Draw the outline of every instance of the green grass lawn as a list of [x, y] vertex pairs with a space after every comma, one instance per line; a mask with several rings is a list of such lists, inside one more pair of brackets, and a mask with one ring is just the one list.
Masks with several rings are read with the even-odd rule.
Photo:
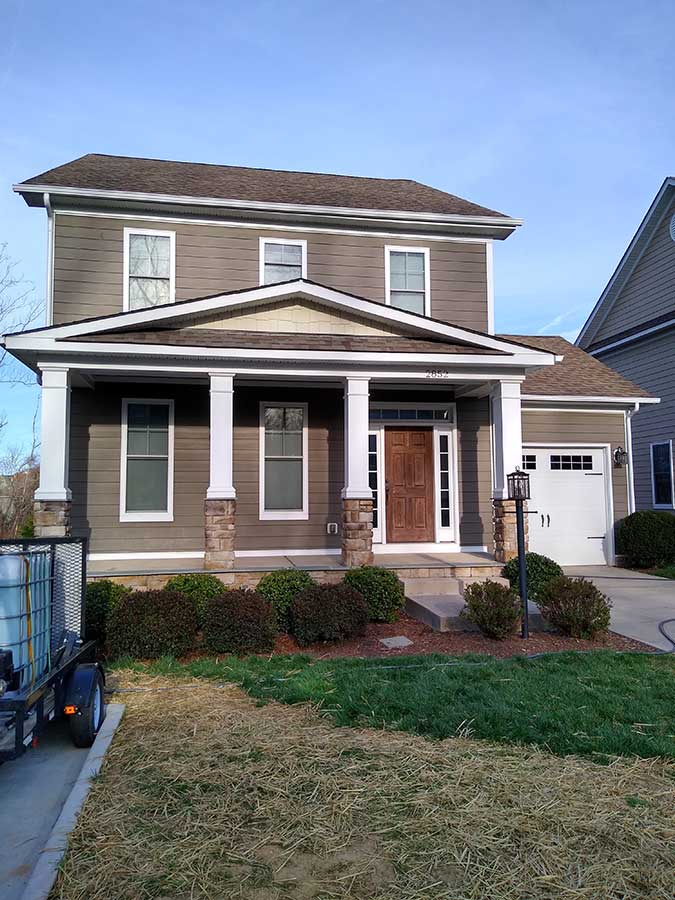
[[303, 656], [232, 658], [200, 658], [184, 664], [165, 658], [149, 666], [151, 673], [182, 674], [237, 683], [256, 698], [291, 704], [312, 703], [339, 726], [363, 726], [405, 731], [436, 739], [460, 735], [495, 741], [538, 745], [558, 755], [582, 754], [604, 763], [617, 755], [675, 758], [675, 655], [618, 654], [608, 650], [588, 653], [569, 652], [545, 655], [538, 658], [497, 660], [490, 657], [409, 656], [383, 659], [317, 661]]
[[675, 564], [671, 564], [659, 569], [655, 570], [651, 573], [655, 576], [660, 577], [671, 579], [675, 579]]

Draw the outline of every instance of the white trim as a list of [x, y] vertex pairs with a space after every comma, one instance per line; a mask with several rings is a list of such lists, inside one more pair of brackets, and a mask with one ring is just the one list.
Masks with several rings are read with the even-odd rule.
[[368, 229], [344, 228], [331, 228], [326, 226], [273, 224], [268, 222], [233, 219], [212, 219], [201, 217], [183, 217], [174, 215], [149, 212], [145, 214], [136, 214], [117, 211], [104, 212], [82, 208], [78, 209], [54, 209], [54, 215], [82, 217], [96, 217], [110, 219], [152, 222], [154, 219], [161, 223], [182, 224], [277, 231], [376, 237], [385, 239], [416, 240], [479, 244], [491, 241], [494, 239], [482, 236], [468, 237], [460, 235], [389, 231], [379, 231]]
[[[652, 508], [658, 510], [672, 510], [675, 506], [675, 485], [673, 463], [672, 440], [666, 438], [666, 440], [650, 442], [650, 464], [652, 495]], [[667, 444], [669, 449], [671, 488], [671, 500], [670, 504], [658, 504], [656, 501], [656, 492], [655, 487], [653, 449], [656, 446], [662, 446]]]
[[[466, 330], [462, 328], [401, 310], [383, 303], [377, 303], [331, 288], [298, 279], [290, 283], [262, 286], [195, 300], [140, 309], [65, 325], [60, 325], [7, 336], [8, 340], [36, 337], [59, 339], [96, 334], [111, 329], [142, 326], [179, 318], [192, 319], [196, 316], [216, 311], [236, 309], [269, 301], [300, 297], [308, 300], [321, 302], [330, 307], [350, 310], [367, 318], [400, 325], [413, 331], [439, 336], [508, 354], [525, 357], [535, 365], [553, 364], [563, 358], [550, 351], [534, 350], [520, 343]], [[481, 363], [473, 356], [474, 364]]]
[[605, 500], [606, 528], [604, 541], [606, 558], [609, 565], [614, 565], [616, 558], [614, 527], [614, 506], [612, 469], [613, 463], [610, 443], [600, 442], [572, 441], [567, 442], [534, 441], [530, 442], [523, 442], [523, 449], [530, 448], [550, 449], [565, 448], [575, 448], [582, 449], [586, 448], [603, 450], [604, 464], [603, 478], [605, 485]]
[[507, 476], [522, 465], [522, 400], [520, 392], [520, 384], [516, 382], [503, 381], [494, 386], [490, 394], [490, 405], [492, 412], [492, 440], [494, 461], [493, 498], [504, 498], [508, 497]]
[[[309, 468], [308, 453], [308, 402], [289, 401], [259, 401], [259, 521], [274, 521], [309, 520], [309, 491], [308, 472]], [[302, 508], [290, 510], [265, 510], [265, 436], [264, 413], [266, 408], [284, 408], [286, 407], [298, 407], [303, 409], [302, 460]]]
[[41, 374], [41, 451], [39, 485], [33, 496], [36, 501], [69, 501], [72, 497], [69, 481], [70, 402], [71, 396], [70, 373], [68, 367], [46, 367]]
[[486, 271], [487, 293], [487, 330], [490, 335], [495, 334], [495, 316], [494, 293], [494, 264], [493, 241], [488, 241], [485, 246], [486, 252]]
[[[398, 252], [422, 254], [424, 259], [425, 276], [424, 287], [424, 315], [428, 317], [431, 316], [430, 262], [430, 251], [429, 247], [413, 246], [385, 245], [384, 250], [385, 276], [385, 304], [391, 307], [390, 265], [390, 257], [392, 252]], [[398, 309], [398, 307], [391, 308]]]
[[47, 215], [47, 260], [46, 267], [47, 271], [46, 276], [46, 311], [45, 320], [48, 326], [53, 325], [53, 310], [54, 288], [53, 269], [54, 271], [54, 254], [55, 214], [51, 204], [49, 193], [45, 193], [43, 199]]
[[[373, 546], [373, 551], [376, 555], [383, 554], [391, 555], [402, 553], [424, 553], [435, 552], [447, 554], [465, 552], [488, 552], [486, 545], [460, 545], [453, 541], [444, 543], [440, 542], [425, 542], [394, 543], [390, 544]], [[411, 567], [418, 568], [425, 568], [426, 566], [422, 563], [417, 563]], [[471, 563], [465, 564], [460, 562], [460, 565], [472, 565]]]
[[226, 372], [212, 372], [209, 376], [209, 394], [210, 404], [209, 437], [210, 479], [206, 495], [206, 499], [236, 499], [236, 493], [233, 482], [233, 385], [234, 375]]
[[169, 303], [175, 303], [175, 276], [176, 264], [175, 241], [176, 233], [173, 231], [124, 227], [123, 232], [123, 312], [137, 312], [142, 310], [129, 310], [129, 257], [130, 237], [134, 235], [145, 235], [169, 238], [170, 246]]
[[633, 406], [637, 401], [640, 405], [645, 404], [656, 404], [660, 402], [660, 398], [648, 397], [638, 397], [586, 396], [564, 395], [534, 395], [522, 394], [521, 399], [525, 402], [551, 402], [568, 403], [591, 404], [617, 404]]
[[628, 455], [628, 459], [626, 469], [628, 500], [628, 513], [631, 514], [636, 510], [634, 465], [632, 439], [632, 418], [639, 409], [637, 403], [634, 409], [624, 411], [624, 422], [625, 448]]
[[307, 279], [307, 240], [300, 239], [269, 238], [261, 236], [259, 240], [259, 286], [265, 286], [265, 248], [267, 244], [299, 246], [301, 249], [301, 277], [303, 280]]
[[591, 356], [595, 357], [618, 347], [633, 343], [647, 336], [658, 333], [675, 325], [675, 318], [666, 321], [649, 327], [622, 338], [611, 341], [594, 349], [587, 351]]
[[294, 549], [286, 550], [282, 549], [268, 550], [241, 550], [235, 551], [235, 558], [243, 558], [297, 556], [310, 556], [337, 555], [341, 554], [341, 548], [327, 548], [323, 549], [316, 548], [312, 549]]
[[[380, 420], [376, 423], [371, 422], [368, 429], [368, 437], [374, 436], [376, 440], [376, 461], [377, 465], [376, 472], [378, 505], [377, 503], [378, 526], [373, 528], [373, 533], [372, 540], [373, 544], [386, 543], [386, 524], [384, 516], [384, 493], [385, 489], [384, 476], [384, 425]], [[368, 466], [368, 473], [370, 473], [370, 466]]]
[[178, 203], [185, 205], [226, 207], [245, 210], [255, 209], [275, 212], [327, 214], [333, 216], [359, 216], [375, 219], [384, 218], [435, 223], [460, 224], [466, 227], [481, 227], [486, 225], [511, 229], [522, 224], [523, 220], [502, 216], [473, 216], [393, 210], [376, 210], [367, 208], [281, 203], [239, 200], [226, 198], [97, 189], [34, 184], [16, 184], [11, 187], [16, 193], [41, 193], [48, 192], [58, 195], [115, 200], [126, 200], [161, 203]]
[[[589, 330], [591, 339], [602, 326], [613, 306], [620, 292], [612, 299], [605, 310], [600, 310], [609, 292], [613, 289], [628, 263], [629, 258], [650, 222], [667, 190], [675, 184], [675, 178], [666, 178], [649, 208], [602, 293], [583, 326], [575, 342], [580, 347]], [[632, 274], [667, 213], [670, 209], [668, 204], [654, 227], [650, 238], [641, 250], [625, 273], [624, 286]]]
[[[391, 544], [374, 548], [375, 554], [389, 554], [417, 552], [424, 553], [430, 552], [453, 553], [488, 553], [488, 548], [484, 545], [461, 545], [441, 543]], [[203, 559], [205, 555], [204, 551], [149, 551], [144, 552], [92, 553], [87, 556], [88, 561], [114, 561], [164, 559]], [[340, 556], [341, 548], [308, 549], [240, 550], [235, 551], [235, 558], [251, 558], [309, 556]]]
[[[120, 464], [120, 510], [119, 521], [123, 523], [132, 522], [173, 522], [174, 484], [174, 399], [126, 397], [122, 400], [121, 423]], [[126, 511], [127, 443], [128, 417], [128, 407], [130, 403], [156, 405], [164, 405], [168, 407], [168, 448], [167, 471], [167, 509], [155, 511]]]
[[369, 396], [369, 378], [357, 377], [346, 377], [344, 388], [344, 411], [343, 420], [344, 442], [344, 487], [341, 493], [342, 499], [372, 499], [372, 491], [369, 486], [368, 467]]

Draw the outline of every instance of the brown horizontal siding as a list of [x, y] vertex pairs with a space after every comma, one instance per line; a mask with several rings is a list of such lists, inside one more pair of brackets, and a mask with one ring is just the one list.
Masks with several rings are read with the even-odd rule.
[[487, 546], [490, 551], [492, 547], [492, 503], [491, 499], [492, 481], [490, 423], [489, 404], [487, 399], [459, 399], [457, 405], [458, 449], [459, 522], [460, 543], [465, 546]]
[[481, 331], [487, 328], [486, 252], [484, 244], [452, 241], [401, 240], [364, 235], [289, 232], [145, 220], [57, 215], [54, 241], [54, 322], [59, 324], [97, 315], [106, 315], [121, 311], [123, 292], [123, 231], [125, 227], [151, 228], [176, 232], [176, 299], [180, 300], [257, 286], [259, 281], [259, 237], [306, 239], [308, 260], [307, 275], [310, 280], [378, 302], [385, 302], [384, 246], [389, 245], [430, 247], [432, 317]]
[[650, 448], [651, 443], [672, 440], [675, 444], [675, 328], [639, 341], [601, 354], [602, 360], [645, 388], [662, 401], [657, 405], [644, 407], [632, 418], [633, 458], [635, 477], [636, 509], [653, 509]]
[[593, 343], [605, 342], [617, 334], [670, 311], [675, 307], [675, 244], [670, 236], [670, 222], [675, 209], [675, 204], [671, 204], [641, 258], [617, 297], [607, 317], [593, 336]]
[[[523, 410], [523, 443], [577, 443], [581, 446], [585, 443], [610, 443], [612, 452], [620, 446], [625, 448], [625, 430], [623, 413], [541, 411]], [[615, 467], [611, 461], [611, 472], [614, 512], [614, 518], [617, 522], [628, 514], [627, 468]]]

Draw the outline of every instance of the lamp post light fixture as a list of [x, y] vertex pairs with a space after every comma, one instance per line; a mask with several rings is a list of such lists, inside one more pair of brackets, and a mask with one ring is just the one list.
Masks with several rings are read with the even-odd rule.
[[514, 472], [507, 476], [508, 498], [515, 501], [516, 513], [517, 534], [519, 569], [519, 590], [523, 607], [522, 637], [525, 639], [529, 638], [529, 615], [526, 572], [524, 516], [523, 503], [530, 498], [530, 479], [528, 474], [517, 468]]

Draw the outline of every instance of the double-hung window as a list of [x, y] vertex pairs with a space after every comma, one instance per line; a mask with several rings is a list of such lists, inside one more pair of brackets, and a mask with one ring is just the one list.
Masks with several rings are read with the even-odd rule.
[[386, 303], [399, 309], [424, 315], [430, 315], [430, 292], [429, 249], [424, 248], [385, 246], [385, 295]]
[[305, 240], [291, 240], [260, 238], [260, 284], [265, 285], [278, 283], [305, 278], [307, 274], [306, 255], [307, 249]]
[[124, 310], [135, 310], [175, 302], [175, 232], [127, 228], [124, 232]]
[[122, 410], [120, 521], [144, 521], [149, 522], [173, 520], [173, 443], [174, 415], [173, 400], [123, 399]]
[[302, 403], [262, 403], [260, 407], [260, 519], [308, 519], [308, 511], [307, 405]]
[[673, 508], [674, 503], [673, 486], [672, 441], [651, 444], [650, 450], [651, 458], [653, 505], [657, 507]]

